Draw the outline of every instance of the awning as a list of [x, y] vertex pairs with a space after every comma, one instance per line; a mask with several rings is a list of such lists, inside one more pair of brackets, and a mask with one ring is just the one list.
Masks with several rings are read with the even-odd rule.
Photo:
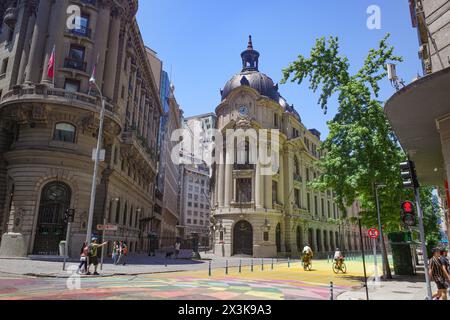
[[440, 135], [437, 128], [436, 120], [450, 114], [450, 68], [447, 68], [426, 76], [415, 81], [409, 85], [401, 89], [388, 100], [385, 106], [385, 112], [393, 129], [403, 148], [410, 156], [415, 163], [420, 183], [426, 185], [443, 186], [446, 178], [443, 159]]

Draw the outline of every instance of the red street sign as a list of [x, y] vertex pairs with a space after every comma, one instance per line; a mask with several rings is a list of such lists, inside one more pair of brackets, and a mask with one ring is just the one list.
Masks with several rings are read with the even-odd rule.
[[368, 232], [369, 237], [373, 239], [377, 239], [380, 235], [380, 232], [375, 228], [371, 228]]
[[118, 226], [116, 225], [97, 225], [97, 230], [102, 231], [118, 231]]

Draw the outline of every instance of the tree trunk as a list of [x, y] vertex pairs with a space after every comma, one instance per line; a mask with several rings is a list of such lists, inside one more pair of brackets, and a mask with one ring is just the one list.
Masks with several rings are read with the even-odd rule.
[[[382, 243], [383, 247], [384, 256], [383, 258], [385, 262], [385, 270], [383, 270], [384, 274], [385, 281], [387, 279], [392, 279], [392, 275], [388, 258], [388, 256], [385, 242], [384, 240], [386, 239], [383, 239]], [[384, 233], [383, 234], [384, 236]]]

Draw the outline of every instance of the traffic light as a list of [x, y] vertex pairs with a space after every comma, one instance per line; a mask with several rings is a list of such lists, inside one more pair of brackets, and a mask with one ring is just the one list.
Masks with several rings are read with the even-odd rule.
[[75, 210], [73, 209], [67, 209], [65, 212], [64, 218], [64, 222], [67, 224], [69, 222], [73, 223], [74, 221], [75, 214]]
[[408, 162], [404, 162], [400, 163], [401, 175], [403, 182], [404, 189], [405, 188], [410, 188], [414, 189], [419, 188], [419, 185], [416, 172], [414, 163], [411, 161], [406, 161]]
[[415, 210], [414, 203], [410, 201], [406, 201], [402, 203], [401, 210], [401, 218], [405, 225], [410, 226], [414, 226], [416, 223]]

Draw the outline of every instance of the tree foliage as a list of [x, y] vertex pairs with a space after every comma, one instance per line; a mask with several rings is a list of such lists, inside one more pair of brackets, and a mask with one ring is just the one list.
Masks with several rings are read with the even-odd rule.
[[323, 174], [311, 184], [322, 191], [332, 187], [336, 194], [336, 200], [342, 211], [359, 199], [362, 209], [363, 223], [367, 226], [377, 226], [376, 204], [374, 193], [375, 182], [387, 186], [379, 189], [382, 221], [387, 231], [399, 231], [399, 207], [404, 195], [400, 173], [399, 164], [405, 157], [390, 127], [383, 111], [382, 102], [378, 100], [380, 90], [379, 82], [387, 76], [386, 64], [403, 59], [393, 54], [394, 48], [387, 43], [389, 35], [379, 42], [378, 48], [370, 50], [362, 67], [355, 73], [351, 75], [349, 60], [339, 54], [339, 40], [335, 37], [318, 39], [312, 49], [309, 57], [300, 56], [283, 71], [284, 77], [282, 84], [290, 80], [299, 84], [309, 79], [310, 89], [315, 92], [320, 91], [319, 104], [326, 114], [330, 98], [337, 96], [338, 110], [332, 121], [328, 122], [330, 133], [321, 146], [326, 155], [318, 162]]

